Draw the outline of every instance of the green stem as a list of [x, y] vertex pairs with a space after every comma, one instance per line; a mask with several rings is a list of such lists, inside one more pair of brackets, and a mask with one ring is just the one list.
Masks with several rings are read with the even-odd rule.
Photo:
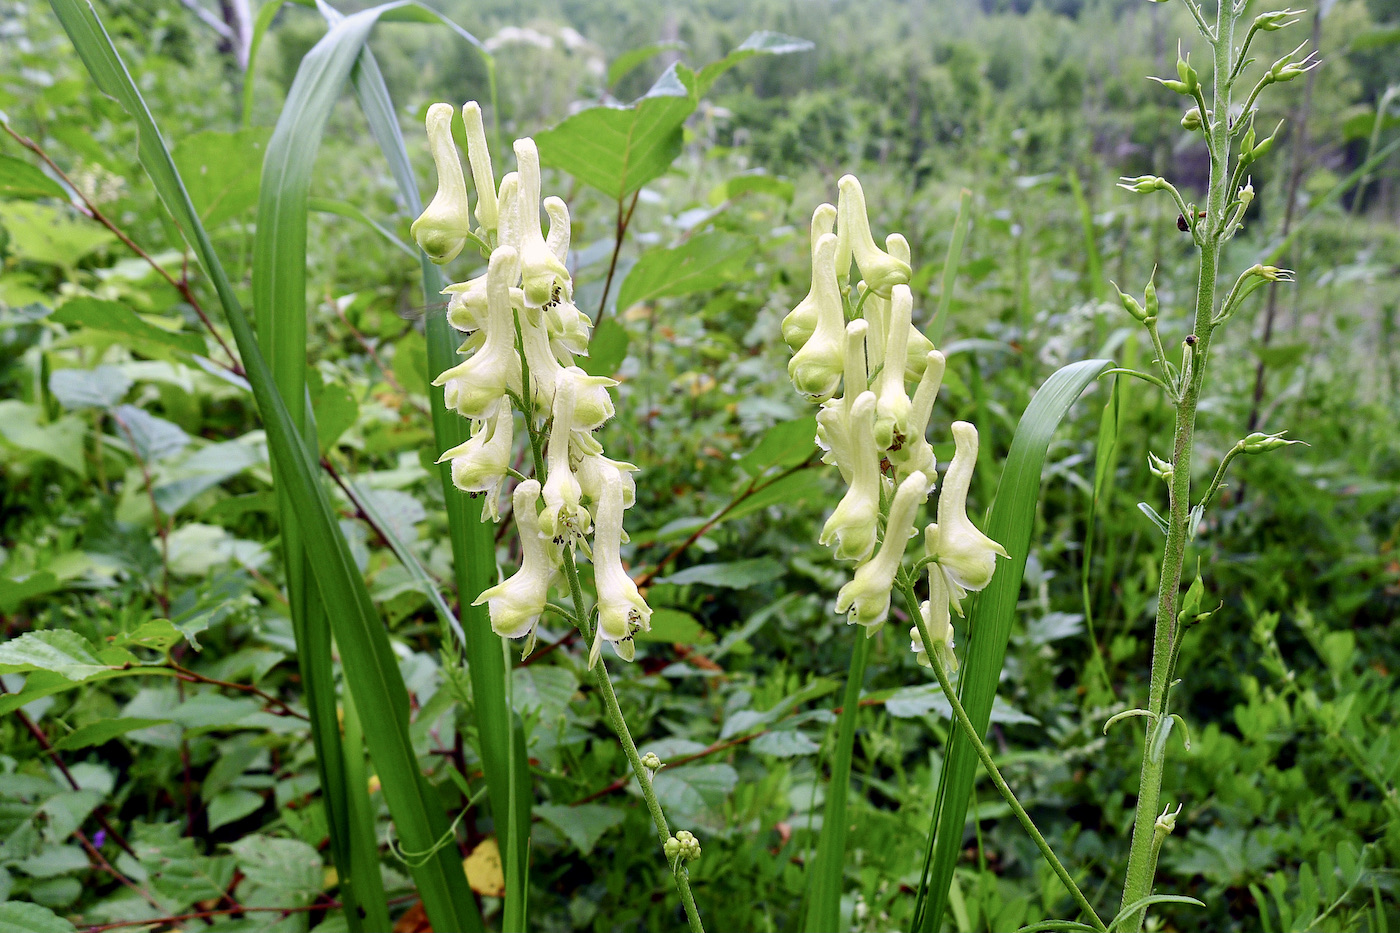
[[1105, 932], [1107, 928], [1063, 865], [1001, 774], [952, 686], [936, 651], [912, 585], [907, 581], [901, 581], [900, 588], [922, 640], [933, 671], [961, 729], [974, 748], [985, 769], [999, 792], [1006, 801], [1068, 892], [1096, 930]]
[[[1214, 101], [1210, 182], [1206, 216], [1202, 221], [1197, 298], [1195, 309], [1193, 366], [1182, 374], [1182, 392], [1176, 407], [1168, 529], [1158, 593], [1148, 705], [1155, 724], [1167, 715], [1168, 681], [1175, 632], [1176, 610], [1189, 532], [1192, 459], [1196, 414], [1212, 336], [1217, 274], [1228, 193], [1231, 52], [1236, 14], [1230, 1], [1219, 2], [1214, 43]], [[1153, 848], [1154, 824], [1158, 813], [1165, 758], [1152, 755], [1151, 733], [1154, 726], [1149, 725], [1145, 737], [1137, 804], [1122, 903], [1125, 908], [1151, 895], [1156, 866]], [[1145, 907], [1126, 917], [1121, 929], [1130, 933], [1140, 933], [1146, 918]]]

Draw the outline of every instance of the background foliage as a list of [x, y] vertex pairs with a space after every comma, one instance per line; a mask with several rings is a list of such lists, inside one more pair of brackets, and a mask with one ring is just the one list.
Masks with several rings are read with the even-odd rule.
[[[830, 609], [844, 574], [814, 542], [836, 480], [809, 465], [810, 412], [790, 389], [777, 322], [807, 289], [807, 213], [847, 170], [861, 173], [879, 231], [902, 230], [913, 245], [917, 321], [932, 313], [962, 188], [972, 191], [973, 219], [943, 345], [950, 362], [934, 440], [958, 417], [977, 421], [984, 440], [973, 501], [985, 510], [1020, 411], [1050, 371], [1075, 358], [1140, 359], [1146, 351], [1106, 292], [1156, 274], [1165, 310], [1191, 301], [1191, 250], [1164, 207], [1114, 189], [1114, 177], [1152, 171], [1203, 186], [1205, 153], [1177, 127], [1176, 101], [1139, 76], [1168, 73], [1172, 39], [1192, 32], [1180, 7], [1120, 2], [707, 2], [664, 11], [635, 0], [519, 3], [441, 3], [496, 56], [498, 161], [515, 135], [544, 134], [585, 102], [639, 97], [676, 58], [698, 69], [764, 28], [815, 41], [812, 52], [746, 60], [697, 96], [672, 166], [643, 186], [604, 302], [619, 204], [561, 171], [546, 183], [571, 193], [579, 306], [602, 315], [591, 364], [623, 377], [607, 449], [642, 466], [628, 558], [658, 612], [635, 665], [617, 668], [619, 694], [639, 744], [670, 762], [655, 787], [674, 823], [700, 835], [706, 855], [691, 868], [698, 902], [713, 929], [794, 929], [821, 809], [835, 694], [852, 635]], [[288, 613], [267, 447], [248, 392], [194, 310], [216, 305], [136, 163], [132, 123], [96, 90], [46, 6], [4, 2], [0, 109], [151, 262], [76, 207], [83, 200], [14, 135], [0, 139], [0, 625], [0, 924], [109, 924], [204, 911], [217, 929], [342, 929]], [[1235, 255], [1240, 262], [1282, 240], [1290, 188], [1298, 205], [1282, 258], [1300, 281], [1250, 304], [1257, 325], [1231, 333], [1203, 412], [1201, 444], [1217, 456], [1250, 427], [1288, 431], [1312, 446], [1245, 461], [1194, 543], [1217, 614], [1185, 642], [1191, 752], [1173, 759], [1166, 794], [1187, 805], [1163, 856], [1162, 887], [1208, 903], [1163, 914], [1177, 928], [1390, 930], [1400, 923], [1400, 746], [1394, 622], [1400, 602], [1400, 367], [1396, 156], [1362, 189], [1344, 181], [1366, 158], [1383, 92], [1400, 81], [1400, 5], [1379, 0], [1338, 0], [1315, 11], [1325, 67], [1265, 103], [1290, 120]], [[468, 804], [449, 767], [477, 790], [482, 767], [469, 693], [443, 655], [435, 606], [388, 540], [403, 542], [447, 594], [454, 580], [428, 407], [421, 287], [397, 190], [360, 113], [349, 98], [332, 113], [313, 182], [307, 282], [309, 390], [323, 456], [368, 502], [336, 492], [342, 527], [384, 618], [412, 699], [414, 747], [453, 817]], [[1073, 410], [1055, 441], [991, 734], [1001, 767], [1092, 898], [1116, 893], [1131, 819], [1135, 731], [1099, 727], [1142, 695], [1160, 535], [1136, 505], [1165, 499], [1145, 464], [1171, 413], [1137, 384], [1121, 385], [1117, 438], [1086, 575], [1084, 549], [1106, 382]], [[675, 928], [680, 914], [577, 646], [560, 627], [541, 636], [561, 646], [513, 668], [511, 699], [524, 724], [536, 805], [528, 908], [533, 929]], [[97, 7], [169, 139], [195, 205], [247, 301], [262, 152], [302, 57], [326, 30], [316, 11], [289, 6], [277, 15], [246, 75], [221, 39], [177, 1], [112, 2]], [[850, 930], [908, 927], [948, 719], [894, 623], [872, 645], [858, 725], [842, 915]], [[1066, 912], [1062, 891], [989, 786], [979, 782], [946, 927], [1000, 931]], [[490, 100], [486, 65], [448, 29], [386, 22], [372, 40], [421, 179], [429, 182], [420, 119], [431, 101]], [[471, 806], [460, 826], [461, 855], [489, 853], [490, 810]], [[405, 864], [386, 852], [380, 868], [396, 911], [415, 909]], [[474, 875], [487, 926], [499, 927], [498, 881]], [[368, 779], [381, 840], [389, 818], [374, 775]], [[1381, 145], [1397, 137], [1395, 111], [1379, 115]], [[704, 261], [706, 277], [676, 277], [684, 259]]]

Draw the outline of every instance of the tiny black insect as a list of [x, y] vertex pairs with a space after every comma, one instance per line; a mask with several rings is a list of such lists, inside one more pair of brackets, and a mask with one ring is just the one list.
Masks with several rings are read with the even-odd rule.
[[1198, 340], [1197, 336], [1193, 334], [1189, 334], [1185, 339], [1186, 344], [1189, 346], [1195, 346]]
[[1177, 227], [1180, 232], [1187, 232], [1189, 229], [1189, 225], [1184, 214], [1179, 214], [1177, 220]]

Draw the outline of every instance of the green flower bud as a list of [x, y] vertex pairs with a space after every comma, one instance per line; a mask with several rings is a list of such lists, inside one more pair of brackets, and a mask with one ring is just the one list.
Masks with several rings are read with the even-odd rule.
[[1123, 307], [1132, 317], [1141, 322], [1145, 322], [1148, 316], [1142, 305], [1133, 297], [1125, 293], [1117, 286], [1115, 282], [1111, 282], [1116, 292]]
[[674, 860], [681, 854], [681, 844], [679, 839], [674, 835], [667, 839], [663, 846], [663, 850], [668, 860]]
[[1196, 70], [1189, 65], [1189, 53], [1184, 59], [1179, 50], [1179, 54], [1176, 66], [1178, 76], [1186, 88], [1184, 93], [1193, 95], [1199, 87], [1199, 79]]
[[1155, 285], [1155, 266], [1153, 272], [1145, 289], [1145, 301], [1146, 323], [1155, 322], [1158, 316], [1159, 306], [1159, 302]]
[[1165, 190], [1169, 187], [1165, 179], [1154, 175], [1143, 175], [1134, 177], [1124, 177], [1120, 179], [1119, 187], [1138, 193], [1148, 193], [1159, 190]]
[[1193, 107], [1185, 113], [1180, 122], [1181, 127], [1189, 131], [1195, 131], [1201, 129], [1203, 124], [1201, 112], [1199, 107]]
[[1148, 78], [1157, 82], [1168, 89], [1184, 96], [1191, 96], [1192, 92], [1185, 82], [1172, 79], [1164, 79], [1153, 77]]
[[1273, 434], [1266, 434], [1258, 432], [1252, 433], [1238, 443], [1243, 453], [1256, 454], [1295, 444], [1302, 444], [1302, 441], [1283, 438], [1286, 431]]
[[1296, 24], [1299, 20], [1295, 17], [1303, 11], [1286, 9], [1261, 14], [1254, 20], [1253, 28], [1260, 31], [1275, 31]]
[[1171, 463], [1157, 456], [1153, 453], [1149, 451], [1148, 455], [1150, 472], [1169, 484], [1172, 480], [1174, 475], [1174, 468]]
[[654, 753], [649, 752], [641, 758], [642, 765], [650, 771], [654, 772], [658, 770], [662, 767], [662, 760]]

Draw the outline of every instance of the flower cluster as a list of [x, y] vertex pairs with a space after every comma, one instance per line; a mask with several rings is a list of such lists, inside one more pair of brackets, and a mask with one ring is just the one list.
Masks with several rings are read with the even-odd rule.
[[[854, 578], [840, 589], [835, 609], [873, 634], [888, 618], [891, 592], [909, 540], [915, 533], [916, 512], [935, 487], [936, 463], [926, 432], [945, 369], [945, 357], [912, 322], [910, 246], [902, 235], [890, 234], [882, 251], [872, 237], [863, 190], [854, 175], [840, 179], [838, 205], [821, 204], [813, 214], [811, 229], [812, 282], [808, 295], [783, 319], [783, 337], [794, 352], [788, 371], [797, 391], [821, 406], [816, 440], [826, 463], [835, 465], [849, 488], [825, 524], [819, 542], [833, 547], [836, 558], [855, 562]], [[977, 456], [978, 434], [969, 422], [952, 424], [956, 451], [938, 501], [938, 522], [926, 526], [924, 540], [929, 576], [929, 598], [921, 609], [936, 651], [948, 669], [956, 669], [950, 612], [962, 614], [961, 601], [969, 590], [980, 590], [990, 582], [997, 556], [1008, 556], [1001, 546], [977, 530], [966, 515], [966, 498]], [[910, 632], [920, 663], [930, 663], [917, 625]], [[861, 278], [851, 286], [852, 260]]]
[[[591, 535], [599, 623], [589, 662], [593, 665], [605, 640], [627, 661], [634, 657], [633, 633], [649, 627], [651, 611], [622, 565], [623, 513], [635, 500], [634, 465], [609, 459], [593, 433], [614, 414], [610, 379], [586, 374], [573, 360], [587, 352], [591, 320], [572, 303], [573, 283], [566, 264], [571, 232], [568, 208], [559, 197], [541, 198], [540, 161], [534, 141], [526, 137], [513, 143], [518, 168], [495, 183], [480, 107], [473, 101], [463, 107], [469, 163], [477, 196], [473, 229], [464, 174], [450, 130], [454, 112], [450, 104], [434, 104], [427, 113], [427, 132], [439, 179], [437, 194], [411, 228], [415, 240], [436, 263], [452, 261], [470, 241], [490, 253], [486, 274], [448, 287], [447, 320], [467, 337], [460, 350], [471, 355], [439, 375], [433, 384], [443, 386], [446, 406], [472, 421], [471, 439], [443, 453], [438, 462], [450, 461], [453, 485], [474, 496], [485, 496], [483, 515], [498, 521], [501, 488], [511, 474], [517, 409], [532, 439], [542, 443], [545, 470], [537, 479], [521, 479], [511, 496], [521, 547], [522, 565], [514, 575], [483, 592], [475, 604], [487, 603], [493, 630], [507, 638], [531, 637], [547, 605], [550, 590], [560, 579], [565, 556]], [[541, 207], [549, 220], [547, 235], [541, 227]]]

